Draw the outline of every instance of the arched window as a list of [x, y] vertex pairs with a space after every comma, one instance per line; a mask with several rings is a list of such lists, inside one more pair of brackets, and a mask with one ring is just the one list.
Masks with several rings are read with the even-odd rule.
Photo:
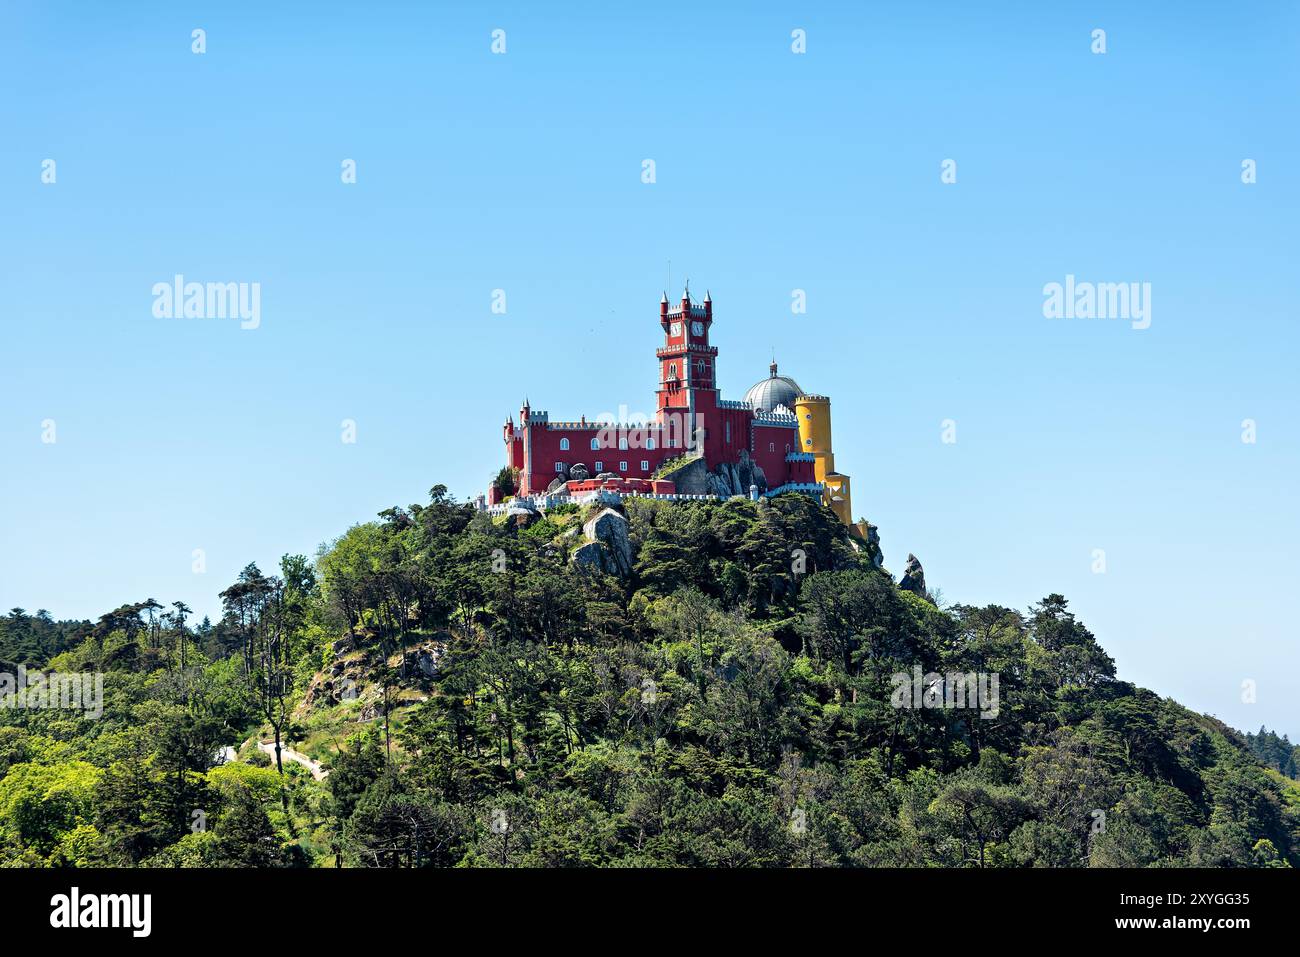
[[568, 438], [561, 438], [560, 443], [560, 449], [563, 451], [568, 451], [570, 448], [570, 443]]
[[655, 442], [654, 438], [650, 437], [646, 439], [646, 443], [645, 448], [648, 450], [653, 450], [655, 447]]
[[774, 452], [775, 448], [775, 443], [773, 442], [769, 444], [769, 452]]
[[590, 446], [591, 450], [596, 451], [600, 449], [600, 442], [598, 438], [592, 438], [590, 442]]

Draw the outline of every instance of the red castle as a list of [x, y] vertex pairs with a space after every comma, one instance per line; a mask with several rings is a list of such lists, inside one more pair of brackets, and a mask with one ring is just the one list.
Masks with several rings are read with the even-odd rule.
[[[717, 347], [710, 344], [714, 305], [708, 292], [701, 303], [691, 302], [689, 287], [675, 306], [662, 296], [659, 317], [665, 340], [656, 353], [659, 371], [655, 417], [641, 421], [615, 421], [613, 416], [552, 423], [547, 412], [534, 411], [525, 399], [516, 424], [507, 418], [503, 430], [507, 464], [515, 475], [513, 493], [518, 496], [577, 495], [596, 490], [674, 495], [755, 496], [795, 491], [824, 496], [845, 522], [849, 523], [848, 478], [835, 472], [830, 446], [829, 399], [805, 394], [791, 378], [777, 375], [776, 364], [740, 401], [723, 399], [717, 384]], [[498, 504], [507, 493], [495, 483], [488, 491], [488, 505]]]

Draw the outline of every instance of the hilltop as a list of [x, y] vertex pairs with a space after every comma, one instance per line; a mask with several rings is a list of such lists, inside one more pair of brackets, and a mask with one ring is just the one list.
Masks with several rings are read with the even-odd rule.
[[[91, 624], [5, 618], [0, 657], [58, 671], [105, 673], [102, 718], [60, 710], [0, 710], [0, 862], [19, 865], [484, 866], [1292, 866], [1300, 864], [1300, 787], [1268, 763], [1295, 772], [1289, 743], [1263, 731], [1252, 738], [1120, 679], [1112, 660], [1059, 594], [1019, 611], [997, 605], [941, 607], [914, 568], [897, 585], [874, 547], [858, 542], [827, 507], [804, 495], [682, 503], [629, 498], [619, 507], [514, 508], [494, 517], [451, 500], [439, 485], [427, 504], [390, 508], [324, 546], [314, 560], [288, 555], [273, 576], [251, 565], [223, 593], [224, 619], [197, 626], [153, 601], [124, 605]], [[970, 675], [981, 694], [965, 699], [955, 677]], [[275, 768], [275, 742], [296, 751]]]

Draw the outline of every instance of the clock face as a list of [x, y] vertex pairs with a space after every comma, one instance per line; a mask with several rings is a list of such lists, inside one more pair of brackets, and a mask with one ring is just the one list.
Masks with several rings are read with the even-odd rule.
[[681, 325], [678, 321], [670, 324], [670, 335], [674, 337], [680, 336], [681, 332]]
[[691, 327], [692, 335], [701, 336], [703, 333], [703, 323], [700, 321], [693, 321]]

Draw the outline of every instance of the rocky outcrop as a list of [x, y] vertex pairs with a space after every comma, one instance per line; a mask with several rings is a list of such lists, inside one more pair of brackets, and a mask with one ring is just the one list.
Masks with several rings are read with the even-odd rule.
[[736, 463], [720, 463], [710, 472], [703, 457], [692, 458], [679, 467], [663, 474], [662, 478], [674, 482], [677, 492], [683, 494], [706, 494], [728, 497], [739, 495], [748, 497], [751, 485], [756, 486], [760, 495], [770, 487], [761, 466], [752, 460], [747, 450], [741, 450]]
[[575, 567], [583, 569], [591, 569], [609, 574], [617, 574], [617, 568], [612, 556], [604, 544], [600, 542], [588, 542], [576, 549], [571, 557], [571, 561]]
[[298, 711], [304, 714], [316, 707], [330, 707], [343, 701], [356, 699], [366, 679], [366, 662], [364, 656], [354, 656], [347, 660], [341, 659], [335, 660], [327, 670], [316, 674], [310, 682]]
[[577, 463], [569, 469], [569, 480], [576, 481], [586, 480], [591, 476], [586, 466], [581, 463]]
[[416, 649], [411, 655], [409, 663], [420, 675], [427, 679], [433, 678], [438, 672], [441, 655], [441, 649], [436, 647], [424, 647]]
[[605, 508], [583, 525], [583, 532], [588, 542], [574, 551], [571, 561], [577, 566], [596, 569], [605, 573], [626, 577], [631, 574], [634, 557], [625, 516], [611, 508]]
[[526, 528], [541, 518], [540, 512], [527, 500], [513, 499], [507, 507], [505, 513], [509, 525], [518, 528]]
[[914, 555], [909, 553], [904, 571], [898, 587], [912, 592], [928, 600], [928, 594], [926, 588], [923, 568], [920, 562]]
[[[381, 653], [378, 647], [373, 646], [355, 651], [349, 650], [346, 656], [337, 658], [313, 677], [295, 714], [295, 718], [301, 718], [317, 708], [325, 708], [351, 701], [359, 702], [363, 715], [373, 716], [372, 703], [382, 692], [375, 683], [374, 670]], [[445, 631], [406, 648], [404, 684], [426, 687], [438, 674], [450, 635]], [[400, 663], [400, 652], [395, 652], [388, 660], [388, 666], [396, 668]]]
[[677, 493], [693, 495], [715, 494], [710, 485], [711, 475], [703, 458], [698, 457], [690, 459], [681, 465], [669, 471], [664, 472], [661, 477], [674, 483]]
[[881, 568], [883, 564], [883, 552], [880, 542], [878, 527], [863, 519], [859, 519], [851, 530], [858, 545], [866, 554], [876, 568]]
[[554, 494], [564, 489], [567, 481], [563, 475], [557, 475], [557, 477], [550, 482], [546, 490], [547, 494]]
[[631, 574], [633, 561], [633, 551], [630, 539], [628, 522], [625, 516], [611, 508], [606, 508], [583, 525], [584, 533], [589, 541], [603, 543], [609, 551], [619, 574], [625, 576]]
[[740, 495], [748, 495], [751, 486], [756, 486], [760, 494], [768, 490], [769, 484], [761, 467], [751, 459], [747, 450], [741, 450], [736, 464], [728, 466], [731, 480], [731, 494]]

